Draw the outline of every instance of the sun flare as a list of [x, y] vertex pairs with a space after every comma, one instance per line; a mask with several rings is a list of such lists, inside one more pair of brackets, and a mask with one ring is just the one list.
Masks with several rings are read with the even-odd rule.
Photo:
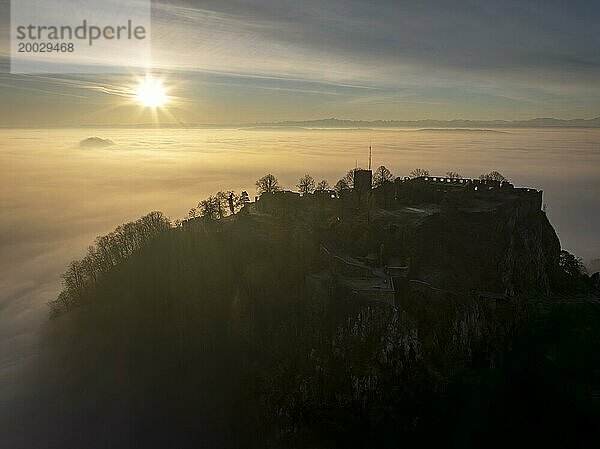
[[141, 80], [135, 90], [134, 98], [142, 106], [152, 108], [160, 108], [165, 106], [168, 100], [167, 92], [161, 81], [148, 75], [147, 77]]

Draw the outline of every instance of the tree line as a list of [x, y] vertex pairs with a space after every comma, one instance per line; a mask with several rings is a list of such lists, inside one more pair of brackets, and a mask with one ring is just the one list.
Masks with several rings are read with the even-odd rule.
[[[309, 194], [315, 191], [321, 191], [331, 189], [329, 182], [324, 179], [318, 182], [308, 173], [301, 177], [296, 185], [297, 190], [302, 194]], [[257, 189], [258, 194], [267, 193], [272, 193], [283, 190], [277, 177], [270, 173], [257, 180], [255, 184]], [[394, 181], [395, 177], [389, 169], [382, 164], [373, 172], [372, 181], [373, 187], [378, 187], [386, 183]], [[342, 178], [340, 178], [332, 188], [338, 193], [347, 190], [351, 190], [354, 186], [354, 178], [355, 172], [361, 168], [350, 169]], [[507, 182], [507, 178], [497, 171], [491, 171], [491, 172], [479, 175], [479, 179]], [[430, 176], [429, 170], [421, 168], [416, 168], [409, 173], [409, 178], [414, 178]], [[449, 178], [458, 179], [463, 177], [459, 172], [453, 171], [449, 171], [444, 175]]]
[[89, 247], [86, 256], [81, 259], [70, 262], [65, 273], [62, 275], [63, 289], [58, 298], [50, 303], [51, 313], [55, 315], [77, 304], [83, 297], [85, 292], [92, 286], [107, 272], [127, 259], [150, 242], [171, 228], [171, 222], [160, 212], [154, 211], [136, 220], [119, 226], [115, 230], [105, 235], [97, 237], [93, 245]]
[[229, 189], [228, 191], [220, 191], [199, 202], [196, 207], [192, 208], [188, 213], [188, 218], [191, 219], [199, 217], [204, 217], [212, 220], [225, 218], [238, 212], [244, 205], [250, 201], [248, 193], [246, 191], [242, 191], [239, 195]]

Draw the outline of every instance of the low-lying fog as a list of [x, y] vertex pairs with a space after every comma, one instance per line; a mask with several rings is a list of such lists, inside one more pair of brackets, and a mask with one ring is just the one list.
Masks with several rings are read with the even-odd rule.
[[[205, 196], [222, 189], [247, 190], [253, 198], [255, 180], [268, 172], [275, 174], [285, 188], [295, 189], [298, 177], [308, 172], [318, 180], [327, 179], [333, 185], [350, 167], [367, 165], [368, 145], [373, 144], [373, 166], [384, 164], [398, 177], [417, 167], [429, 169], [432, 175], [454, 170], [469, 178], [497, 169], [517, 185], [531, 186], [543, 189], [549, 217], [560, 237], [563, 246], [586, 260], [600, 256], [600, 203], [597, 196], [600, 191], [600, 130], [576, 129], [477, 131], [435, 130], [355, 130], [109, 129], [53, 129], [49, 130], [0, 130], [0, 164], [2, 168], [0, 204], [0, 403], [18, 392], [19, 367], [40, 348], [35, 334], [47, 316], [47, 301], [55, 298], [60, 289], [60, 274], [71, 259], [80, 257], [96, 236], [152, 210], [161, 210], [173, 219], [181, 218]], [[79, 143], [91, 135], [105, 139], [101, 145]]]

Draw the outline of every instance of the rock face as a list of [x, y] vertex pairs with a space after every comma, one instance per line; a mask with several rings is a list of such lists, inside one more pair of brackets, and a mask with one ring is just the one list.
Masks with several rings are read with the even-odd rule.
[[389, 184], [373, 191], [375, 200], [366, 205], [344, 208], [338, 213], [342, 216], [324, 241], [341, 252], [363, 259], [365, 263], [401, 273], [402, 283], [406, 280], [413, 286], [417, 285], [437, 291], [460, 294], [482, 293], [497, 296], [511, 296], [523, 293], [548, 293], [553, 280], [557, 279], [559, 267], [560, 241], [542, 209], [542, 192], [535, 189], [503, 187], [482, 191], [454, 185], [448, 188], [430, 183], [408, 181], [400, 185], [405, 190], [403, 198], [396, 185]]
[[560, 249], [559, 239], [544, 212], [531, 206], [527, 202], [509, 201], [478, 209], [466, 209], [447, 207], [426, 217], [409, 231], [410, 277], [428, 282], [440, 288], [459, 291], [484, 291], [512, 295], [528, 291], [548, 292], [551, 280], [557, 268]]

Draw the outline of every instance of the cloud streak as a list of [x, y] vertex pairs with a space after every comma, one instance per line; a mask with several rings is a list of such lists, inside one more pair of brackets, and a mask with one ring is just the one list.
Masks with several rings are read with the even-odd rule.
[[[403, 79], [401, 75], [418, 75], [436, 70], [454, 78], [458, 72], [469, 77], [490, 72], [501, 77], [509, 73], [509, 79], [517, 79], [524, 69], [528, 72], [539, 70], [557, 76], [569, 73], [573, 81], [587, 82], [600, 73], [600, 34], [592, 17], [599, 17], [598, 6], [575, 2], [565, 6], [560, 2], [474, 2], [466, 1], [376, 2], [332, 1], [278, 2], [262, 0], [254, 3], [208, 1], [189, 1], [185, 5], [157, 4], [155, 19], [155, 47], [181, 38], [191, 43], [199, 67], [222, 64], [232, 68], [238, 66], [241, 72], [270, 71], [284, 73], [288, 70], [307, 77], [318, 73], [333, 80], [347, 77], [392, 86]], [[304, 65], [288, 64], [304, 58]], [[440, 74], [429, 73], [429, 77], [434, 78]], [[188, 27], [196, 29], [191, 34]]]
[[[171, 74], [185, 88], [180, 97], [192, 103], [184, 121], [221, 122], [244, 122], [337, 115], [352, 118], [530, 118], [535, 116], [590, 117], [600, 115], [600, 29], [596, 25], [600, 15], [600, 6], [592, 2], [459, 0], [454, 2], [427, 0], [416, 2], [391, 1], [309, 0], [301, 2], [282, 0], [229, 1], [215, 0], [161, 1], [153, 2], [152, 42], [153, 46], [153, 70]], [[91, 107], [104, 96], [120, 96], [123, 88], [118, 77], [98, 76], [66, 81], [54, 81], [57, 89], [89, 97]], [[33, 80], [13, 77], [5, 85], [33, 87]], [[39, 78], [39, 89], [47, 93], [47, 80]], [[272, 92], [265, 106], [260, 91]], [[228, 119], [226, 111], [240, 111]], [[215, 111], [212, 117], [203, 111]]]

